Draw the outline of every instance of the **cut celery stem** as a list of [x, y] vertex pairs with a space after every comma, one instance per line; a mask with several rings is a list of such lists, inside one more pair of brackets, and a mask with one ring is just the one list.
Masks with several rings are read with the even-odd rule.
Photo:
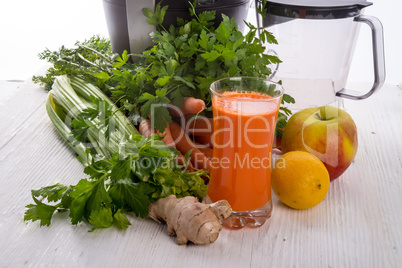
[[123, 128], [126, 133], [132, 135], [140, 134], [138, 131], [129, 120], [117, 107], [100, 89], [93, 85], [87, 82], [82, 79], [76, 77], [70, 78], [71, 85], [77, 94], [84, 99], [89, 102], [91, 101], [91, 96], [95, 97], [104, 101], [108, 103], [112, 107], [112, 110], [115, 115], [117, 126], [115, 126], [119, 128]]
[[[91, 96], [109, 104], [112, 110], [113, 122], [116, 122], [116, 126], [112, 125], [108, 126], [116, 128], [109, 133], [109, 138], [107, 139], [105, 134], [106, 128], [100, 125], [101, 119], [97, 118], [91, 119], [84, 118], [84, 121], [89, 125], [87, 138], [90, 144], [87, 148], [92, 148], [95, 152], [108, 158], [115, 153], [130, 153], [130, 148], [122, 148], [132, 136], [138, 134], [138, 132], [126, 117], [118, 109], [107, 96], [94, 86], [80, 79], [75, 78], [71, 79], [64, 75], [56, 77], [51, 91], [54, 102], [58, 104], [65, 113], [65, 118], [70, 118], [77, 119], [84, 110], [93, 107], [91, 103]], [[61, 135], [71, 137], [71, 128], [67, 122], [63, 122], [67, 128], [61, 128], [60, 131], [65, 131]], [[82, 152], [78, 152], [81, 157]]]
[[78, 154], [80, 162], [84, 165], [89, 162], [88, 161], [87, 155], [88, 157], [87, 151], [89, 148], [82, 143], [80, 142], [72, 142], [70, 134], [70, 129], [65, 123], [59, 116], [56, 112], [53, 105], [56, 105], [52, 99], [52, 92], [49, 92], [49, 94], [46, 103], [46, 109], [49, 117], [56, 129], [59, 134], [64, 141]]

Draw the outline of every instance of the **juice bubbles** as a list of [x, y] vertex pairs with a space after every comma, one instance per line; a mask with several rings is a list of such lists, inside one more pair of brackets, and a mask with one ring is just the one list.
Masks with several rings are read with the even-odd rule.
[[[212, 202], [224, 199], [228, 201], [234, 211], [233, 215], [238, 218], [244, 217], [243, 224], [251, 223], [257, 226], [263, 224], [270, 215], [272, 207], [271, 196], [271, 156], [273, 139], [278, 111], [283, 90], [280, 86], [264, 79], [252, 78], [228, 78], [232, 85], [222, 85], [222, 79], [211, 85], [214, 120], [214, 143], [213, 158], [211, 162], [212, 169], [210, 177], [208, 196]], [[256, 223], [256, 217], [262, 217], [262, 222]], [[251, 82], [246, 83], [245, 79], [251, 79]]]

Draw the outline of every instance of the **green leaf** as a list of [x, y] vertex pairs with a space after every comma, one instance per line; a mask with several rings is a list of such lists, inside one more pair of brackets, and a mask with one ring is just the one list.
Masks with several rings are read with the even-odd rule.
[[[145, 143], [139, 148], [138, 155], [142, 157], [144, 156], [152, 158], [156, 158], [151, 160], [152, 166], [158, 167], [159, 166], [164, 165], [164, 161], [170, 159], [164, 159], [170, 157], [172, 154], [177, 152], [174, 148], [166, 146], [162, 140], [162, 139], [163, 138], [156, 134], [157, 135], [153, 135], [146, 139]], [[139, 158], [137, 158], [137, 160], [142, 160]]]
[[120, 59], [122, 59], [123, 62], [127, 62], [129, 60], [130, 56], [128, 54], [127, 50], [124, 50]]
[[164, 19], [164, 17], [168, 8], [167, 4], [166, 6], [164, 6], [161, 10], [160, 8], [160, 4], [158, 3], [156, 7], [156, 11], [154, 11], [158, 14], [159, 18], [159, 24], [163, 24], [162, 23]]
[[198, 13], [199, 20], [200, 18], [200, 23], [204, 24], [202, 25], [207, 25], [207, 22], [210, 22], [214, 20], [215, 18], [216, 11], [212, 11], [210, 12], [203, 12], [199, 14]]
[[235, 22], [233, 21], [235, 20], [230, 20], [226, 15], [222, 15], [223, 19], [223, 20], [218, 27], [215, 32], [215, 36], [218, 41], [223, 44], [226, 44], [227, 40], [228, 41], [231, 34], [233, 30], [237, 27]]
[[120, 160], [120, 158], [118, 161], [113, 167], [110, 173], [110, 179], [113, 181], [117, 181], [123, 179], [129, 178], [130, 177], [131, 169], [131, 158], [128, 157], [128, 158]]
[[107, 228], [111, 227], [114, 221], [111, 209], [104, 207], [99, 208], [99, 209], [92, 211], [89, 217], [89, 223], [96, 227], [90, 231], [93, 231], [98, 228]]
[[177, 76], [172, 77], [175, 79], [173, 80], [179, 81], [183, 83], [189, 87], [193, 89], [196, 89], [195, 85], [192, 83], [188, 81], [186, 81], [183, 77]]
[[172, 103], [176, 106], [179, 107], [183, 104], [184, 100], [184, 96], [185, 97], [193, 95], [194, 91], [193, 93], [187, 86], [180, 86], [169, 95], [170, 99], [172, 99]]
[[93, 192], [95, 182], [89, 182], [89, 181], [85, 179], [81, 179], [77, 185], [72, 188], [74, 189], [70, 192], [70, 196], [72, 199], [70, 207], [70, 216], [72, 224], [77, 224], [82, 221], [85, 215], [85, 209], [87, 201], [91, 196]]
[[171, 58], [175, 56], [176, 49], [175, 48], [172, 44], [165, 42], [162, 44], [163, 50], [160, 50], [160, 52], [163, 51], [165, 57]]
[[145, 102], [151, 100], [155, 99], [156, 97], [146, 92], [144, 93], [138, 98], [136, 102], [139, 103]]
[[269, 61], [271, 63], [280, 63], [282, 62], [277, 56], [271, 55], [264, 55]]
[[292, 113], [292, 111], [286, 107], [282, 106], [281, 108], [280, 106], [280, 111], [284, 112], [286, 114], [284, 115], [290, 116]]
[[169, 59], [169, 60], [165, 62], [166, 66], [166, 70], [169, 76], [175, 75], [174, 74], [175, 70], [179, 65], [179, 64], [176, 60], [172, 59]]
[[110, 79], [111, 78], [109, 74], [106, 72], [101, 72], [99, 73], [95, 73], [94, 76], [95, 77], [101, 80], [102, 83], [104, 83]]
[[50, 202], [55, 202], [61, 199], [63, 194], [69, 186], [64, 185], [57, 183], [56, 184], [51, 186], [43, 187], [37, 190], [32, 190], [32, 196], [38, 197], [41, 196], [45, 198]]
[[143, 14], [147, 17], [146, 21], [148, 24], [157, 26], [162, 24], [164, 17], [168, 8], [167, 4], [166, 6], [164, 6], [161, 10], [161, 6], [160, 3], [158, 3], [155, 8], [155, 12], [147, 8], [143, 8], [142, 10]]
[[146, 102], [142, 105], [140, 109], [141, 113], [141, 116], [144, 118], [148, 118], [151, 114], [151, 109], [156, 102], [156, 98], [151, 100], [150, 100]]
[[144, 20], [149, 24], [152, 25], [159, 25], [159, 19], [154, 13], [151, 9], [145, 8], [143, 8], [142, 11], [143, 15], [149, 19]]
[[84, 173], [88, 175], [93, 179], [98, 179], [101, 177], [110, 170], [113, 164], [111, 163], [110, 159], [107, 159], [103, 157], [101, 158], [92, 159], [92, 160], [84, 169]]
[[126, 50], [124, 50], [122, 55], [121, 57], [119, 56], [117, 57], [116, 62], [112, 64], [112, 67], [117, 68], [122, 68], [127, 62], [129, 58], [129, 57]]
[[88, 135], [88, 131], [90, 127], [84, 119], [85, 118], [79, 117], [78, 117], [72, 121], [71, 124], [72, 129], [71, 132], [71, 137], [72, 141], [81, 142], [86, 142], [87, 140]]
[[289, 95], [287, 94], [283, 94], [282, 103], [295, 103], [295, 99]]
[[103, 178], [100, 180], [93, 184], [93, 188], [91, 192], [92, 192], [85, 205], [85, 212], [84, 216], [87, 218], [91, 215], [93, 211], [96, 211], [103, 207], [110, 208], [111, 206], [112, 200], [109, 195], [106, 191]]
[[183, 26], [179, 28], [179, 34], [182, 35], [186, 35], [190, 34], [191, 30], [191, 24], [192, 22], [191, 21], [187, 23]]
[[204, 58], [202, 57], [200, 57], [195, 63], [195, 71], [197, 71], [197, 72], [201, 70], [206, 66], [206, 62]]
[[240, 45], [243, 45], [244, 40], [244, 36], [240, 34], [240, 36], [236, 36], [236, 39], [233, 45], [232, 49], [235, 51], [240, 47], [242, 46]]
[[251, 30], [246, 34], [245, 39], [246, 37], [246, 42], [249, 43], [251, 43], [255, 37], [256, 33], [256, 29], [253, 29]]
[[170, 81], [171, 77], [172, 76], [162, 76], [164, 77], [160, 77], [156, 80], [155, 84], [158, 86], [164, 87], [162, 86], [164, 86]]
[[268, 43], [273, 44], [278, 44], [278, 42], [274, 35], [266, 30], [263, 30], [262, 35], [263, 35], [266, 37], [264, 38]]
[[68, 186], [64, 192], [62, 193], [61, 198], [61, 205], [62, 205], [61, 207], [66, 209], [70, 207], [71, 202], [71, 198], [69, 194], [72, 190], [73, 188], [72, 186]]
[[114, 215], [113, 214], [114, 223], [117, 227], [124, 230], [128, 228], [131, 224], [130, 222], [124, 214], [123, 214], [121, 209], [118, 209]]
[[199, 43], [199, 44], [203, 49], [208, 50], [208, 48], [209, 36], [205, 30], [202, 30], [200, 34]]
[[248, 48], [249, 48], [250, 53], [255, 54], [259, 54], [264, 52], [265, 51], [265, 47], [260, 44], [261, 43], [256, 42], [252, 44], [250, 44]]
[[110, 188], [109, 193], [113, 201], [117, 206], [118, 208], [122, 208], [126, 205], [131, 208], [136, 215], [144, 218], [148, 216], [148, 207], [152, 202], [147, 193], [151, 193], [151, 189], [148, 184], [142, 183], [134, 183], [127, 179], [125, 180], [119, 180]]
[[[87, 119], [92, 120], [98, 116], [99, 112], [99, 100], [95, 98], [92, 98], [92, 103], [93, 103], [95, 107], [89, 107], [85, 109], [78, 115], [77, 120], [82, 119]], [[88, 123], [82, 120], [78, 121], [84, 125], [82, 126], [90, 126]]]
[[185, 167], [187, 165], [190, 160], [191, 153], [192, 153], [194, 149], [190, 149], [192, 150], [187, 151], [185, 155]]
[[224, 51], [223, 49], [222, 56], [225, 60], [232, 60], [236, 57], [236, 53], [233, 51], [228, 49], [225, 49]]
[[232, 77], [237, 76], [237, 75], [240, 71], [239, 67], [237, 65], [233, 65], [229, 68], [228, 72], [230, 77]]
[[152, 117], [154, 120], [155, 128], [159, 131], [163, 133], [167, 126], [167, 122], [172, 122], [172, 118], [168, 110], [166, 105], [162, 104], [158, 103], [160, 104], [154, 104], [152, 107], [153, 112], [152, 113]]
[[236, 57], [240, 59], [246, 59], [248, 54], [248, 50], [245, 48], [241, 48], [237, 50], [236, 51]]
[[185, 44], [184, 46], [183, 44], [182, 51], [180, 53], [181, 58], [190, 58], [197, 53], [197, 46], [196, 46], [193, 44]]
[[170, 101], [165, 97], [167, 92], [167, 88], [160, 88], [156, 90], [155, 93], [161, 103], [169, 103]]
[[24, 217], [24, 221], [32, 220], [33, 221], [40, 220], [40, 226], [49, 226], [51, 223], [51, 218], [57, 208], [56, 206], [47, 205], [39, 201], [33, 196], [32, 196], [36, 205], [32, 204], [27, 205], [26, 208], [28, 208], [25, 213]]
[[219, 51], [214, 50], [213, 51], [204, 53], [200, 55], [204, 58], [204, 59], [210, 62], [210, 61], [214, 61], [222, 55], [218, 52]]

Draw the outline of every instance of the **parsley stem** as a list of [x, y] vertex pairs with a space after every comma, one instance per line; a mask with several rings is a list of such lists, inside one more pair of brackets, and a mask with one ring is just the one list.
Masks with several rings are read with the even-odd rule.
[[166, 94], [167, 95], [173, 91], [174, 90], [178, 89], [180, 86], [178, 85], [173, 85], [172, 87], [171, 85], [169, 89], [169, 86]]
[[108, 63], [112, 63], [111, 59], [98, 51], [92, 48], [85, 45], [79, 44], [78, 45], [79, 47], [89, 50], [98, 55], [104, 59], [108, 61]]
[[92, 66], [101, 70], [103, 69], [99, 67], [99, 66], [88, 60], [79, 53], [77, 53], [77, 56], [85, 62]]

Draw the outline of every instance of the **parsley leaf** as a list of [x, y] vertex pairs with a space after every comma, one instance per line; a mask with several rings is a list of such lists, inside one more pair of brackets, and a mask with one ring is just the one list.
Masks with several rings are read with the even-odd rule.
[[89, 231], [91, 232], [99, 228], [106, 228], [111, 227], [114, 221], [113, 215], [111, 209], [106, 207], [102, 207], [97, 210], [92, 211], [89, 218], [89, 223], [96, 227]]
[[127, 218], [122, 211], [122, 209], [118, 209], [114, 215], [113, 216], [114, 224], [119, 228], [124, 230], [128, 228], [129, 225], [131, 225], [130, 221]]
[[94, 184], [99, 183], [97, 182], [91, 182], [85, 179], [81, 179], [77, 185], [76, 185], [70, 193], [70, 196], [72, 199], [70, 207], [70, 216], [72, 224], [77, 224], [82, 221], [82, 220], [85, 216], [86, 212], [85, 214], [86, 203], [93, 193], [94, 188]]
[[148, 184], [144, 183], [135, 183], [127, 179], [123, 180], [120, 180], [117, 182], [110, 188], [109, 193], [114, 202], [118, 207], [123, 208], [126, 204], [137, 216], [146, 217], [148, 214], [148, 207], [152, 202], [148, 195], [152, 190]]
[[68, 186], [57, 183], [56, 184], [51, 186], [43, 187], [37, 190], [32, 190], [32, 196], [37, 197], [41, 196], [45, 198], [50, 202], [55, 202], [61, 199], [63, 195], [64, 192], [69, 188]]
[[[108, 192], [107, 194], [105, 187], [104, 180], [100, 180], [95, 183], [93, 183], [93, 188], [91, 196], [88, 199], [86, 203], [85, 210], [85, 218], [89, 218], [90, 216], [93, 212], [105, 207], [110, 208], [112, 203], [112, 199], [110, 197]], [[74, 200], [73, 198], [72, 203]]]
[[25, 221], [30, 220], [34, 221], [39, 220], [40, 220], [40, 226], [49, 226], [51, 222], [51, 218], [57, 208], [56, 206], [53, 206], [45, 204], [39, 201], [33, 196], [32, 195], [34, 202], [37, 204], [30, 204], [25, 207], [28, 208], [25, 213], [24, 218]]
[[146, 22], [151, 25], [158, 25], [162, 24], [164, 16], [165, 15], [168, 8], [168, 6], [164, 6], [162, 9], [159, 4], [155, 7], [155, 11], [154, 12], [147, 8], [143, 8], [142, 10], [143, 14], [147, 17]]
[[74, 142], [85, 142], [88, 138], [88, 131], [90, 127], [83, 117], [79, 117], [81, 118], [74, 119], [71, 124], [72, 129], [71, 134], [71, 138], [73, 141]]

